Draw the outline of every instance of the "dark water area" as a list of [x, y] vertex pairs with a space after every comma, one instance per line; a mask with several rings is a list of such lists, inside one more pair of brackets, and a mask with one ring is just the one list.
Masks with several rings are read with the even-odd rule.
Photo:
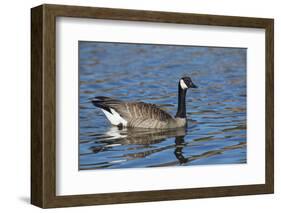
[[[80, 83], [79, 104], [79, 170], [124, 168], [201, 165], [246, 163], [246, 62], [247, 50], [243, 48], [228, 48], [160, 45], [124, 44], [118, 43], [84, 42], [79, 41], [79, 79]], [[176, 114], [178, 89], [177, 85], [180, 77], [188, 75], [198, 87], [197, 89], [188, 89], [186, 98], [188, 125], [187, 129], [159, 130], [135, 128], [119, 129], [110, 124], [101, 110], [92, 105], [91, 100], [96, 96], [108, 96], [127, 101], [141, 101], [155, 104], [173, 115]]]

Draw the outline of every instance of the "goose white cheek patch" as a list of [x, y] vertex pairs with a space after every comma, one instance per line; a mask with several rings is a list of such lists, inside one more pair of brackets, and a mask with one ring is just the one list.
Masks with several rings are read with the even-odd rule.
[[188, 88], [184, 81], [181, 79], [180, 81], [180, 85], [182, 89], [187, 89]]

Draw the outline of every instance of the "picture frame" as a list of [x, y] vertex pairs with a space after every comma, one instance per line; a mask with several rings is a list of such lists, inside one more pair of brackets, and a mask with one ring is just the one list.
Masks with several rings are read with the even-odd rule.
[[[73, 206], [98, 205], [124, 203], [144, 202], [202, 198], [247, 195], [274, 193], [274, 19], [197, 14], [148, 11], [104, 8], [58, 5], [45, 4], [31, 9], [31, 203], [36, 206], [43, 208], [68, 207]], [[56, 162], [57, 158], [56, 145], [56, 135], [59, 131], [56, 127], [56, 118], [58, 115], [56, 109], [56, 71], [56, 19], [59, 17], [69, 17], [74, 18], [111, 20], [150, 23], [166, 23], [186, 25], [211, 26], [216, 26], [242, 28], [256, 28], [265, 30], [265, 121], [265, 183], [261, 184], [252, 184], [228, 186], [224, 186], [171, 189], [104, 193], [66, 195], [57, 195], [56, 190], [57, 186], [56, 177]]]

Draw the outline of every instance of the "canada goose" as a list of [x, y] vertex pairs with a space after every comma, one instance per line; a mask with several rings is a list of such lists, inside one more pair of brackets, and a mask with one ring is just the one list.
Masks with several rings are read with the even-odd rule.
[[101, 96], [97, 96], [92, 102], [94, 105], [102, 110], [112, 125], [115, 125], [121, 128], [124, 127], [150, 128], [159, 129], [165, 129], [174, 128], [185, 127], [187, 123], [186, 118], [186, 104], [185, 102], [186, 92], [188, 88], [198, 88], [192, 81], [190, 77], [183, 77], [179, 80], [178, 87], [178, 107], [177, 112], [175, 117], [166, 112], [155, 105], [142, 102], [127, 102], [107, 97]]

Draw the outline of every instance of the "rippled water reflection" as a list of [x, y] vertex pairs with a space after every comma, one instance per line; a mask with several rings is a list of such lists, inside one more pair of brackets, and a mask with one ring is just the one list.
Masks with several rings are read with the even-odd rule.
[[[79, 110], [80, 131], [79, 138], [80, 143], [79, 162], [79, 169], [154, 167], [181, 165], [230, 164], [239, 163], [246, 163], [246, 48], [220, 48], [181, 46], [153, 45], [127, 44], [91, 42], [79, 42], [80, 101]], [[131, 100], [142, 101], [155, 104], [175, 115], [177, 107], [177, 83], [179, 78], [184, 75], [189, 75], [199, 88], [187, 91], [187, 107], [188, 129], [167, 130], [135, 129], [119, 129], [110, 125], [101, 111], [93, 106], [90, 101], [95, 96], [109, 96], [125, 100]]]

